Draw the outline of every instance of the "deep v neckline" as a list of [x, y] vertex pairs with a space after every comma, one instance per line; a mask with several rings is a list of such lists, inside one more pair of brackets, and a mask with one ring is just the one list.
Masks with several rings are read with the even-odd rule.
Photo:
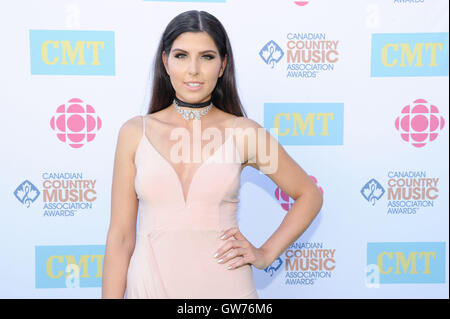
[[[226, 144], [229, 140], [233, 138], [237, 117], [234, 121], [232, 133], [229, 137], [227, 137], [223, 143], [204, 161], [200, 165], [195, 171], [189, 184], [187, 189], [186, 196], [184, 195], [184, 191], [182, 182], [177, 172], [170, 161], [165, 158], [156, 148], [150, 141], [145, 133], [145, 127], [143, 133], [141, 140], [144, 139], [149, 146], [157, 155], [167, 165], [177, 181], [178, 186], [183, 204], [183, 207], [186, 207], [189, 201], [191, 189], [194, 182], [200, 170], [204, 167], [206, 163], [214, 157], [220, 149], [224, 148]], [[143, 124], [145, 125], [145, 117]]]

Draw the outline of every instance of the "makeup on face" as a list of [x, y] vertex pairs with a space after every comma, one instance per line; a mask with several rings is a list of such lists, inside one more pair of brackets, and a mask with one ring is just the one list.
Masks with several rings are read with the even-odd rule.
[[171, 50], [167, 58], [167, 65], [169, 72], [172, 85], [181, 99], [191, 103], [197, 103], [209, 98], [217, 82], [222, 63], [219, 53], [212, 38], [206, 33], [195, 33], [187, 32], [180, 35], [174, 42]]

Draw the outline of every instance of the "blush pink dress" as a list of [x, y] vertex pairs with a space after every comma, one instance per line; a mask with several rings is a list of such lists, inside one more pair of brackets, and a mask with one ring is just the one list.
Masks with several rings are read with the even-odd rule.
[[136, 170], [135, 187], [139, 200], [137, 233], [135, 248], [130, 260], [127, 276], [126, 298], [175, 298], [180, 299], [215, 298], [219, 299], [238, 298], [259, 298], [254, 285], [252, 266], [248, 264], [228, 271], [227, 266], [243, 257], [235, 257], [228, 262], [219, 264], [213, 255], [226, 241], [219, 238], [220, 231], [238, 226], [236, 215], [239, 198], [241, 167], [241, 160], [231, 160], [224, 154], [232, 154], [232, 158], [239, 158], [234, 135], [237, 117], [234, 122], [232, 133], [219, 148], [198, 167], [192, 179], [185, 200], [181, 182], [171, 163], [162, 156], [149, 141], [145, 133], [145, 117], [143, 117], [143, 134], [136, 151], [135, 160]]

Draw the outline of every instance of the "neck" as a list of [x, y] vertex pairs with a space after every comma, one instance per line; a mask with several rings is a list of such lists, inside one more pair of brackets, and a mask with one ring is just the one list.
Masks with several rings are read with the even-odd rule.
[[195, 108], [202, 108], [207, 106], [211, 104], [211, 99], [208, 100], [208, 101], [200, 103], [188, 103], [183, 101], [179, 99], [175, 96], [175, 102], [176, 102], [178, 106], [184, 107]]

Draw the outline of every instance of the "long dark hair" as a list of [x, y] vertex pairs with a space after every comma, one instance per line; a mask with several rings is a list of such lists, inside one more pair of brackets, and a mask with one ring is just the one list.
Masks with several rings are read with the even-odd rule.
[[175, 93], [162, 61], [162, 51], [168, 56], [174, 41], [179, 35], [185, 32], [207, 32], [213, 39], [218, 49], [222, 61], [227, 54], [227, 63], [222, 77], [218, 78], [216, 86], [212, 93], [212, 103], [218, 108], [226, 112], [239, 116], [247, 116], [239, 98], [236, 85], [233, 55], [228, 36], [223, 26], [217, 18], [210, 14], [204, 11], [191, 10], [180, 14], [171, 20], [162, 35], [155, 58], [154, 67], [153, 87], [149, 109], [147, 114], [153, 113], [168, 107], [174, 101]]

